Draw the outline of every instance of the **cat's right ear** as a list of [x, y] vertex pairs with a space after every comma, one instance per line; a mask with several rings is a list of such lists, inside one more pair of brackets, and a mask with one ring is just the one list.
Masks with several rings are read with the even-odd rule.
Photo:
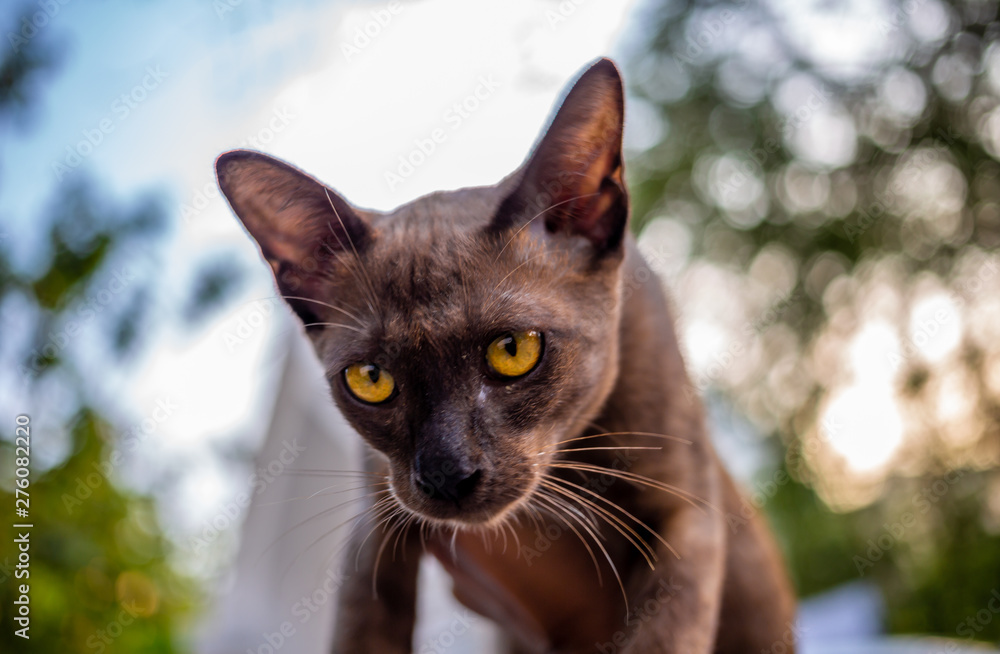
[[234, 150], [223, 154], [215, 161], [219, 187], [236, 215], [254, 240], [271, 268], [282, 296], [306, 325], [318, 322], [323, 276], [333, 258], [341, 255], [352, 256], [366, 248], [372, 233], [359, 212], [333, 191], [305, 173], [282, 161], [254, 151]]
[[517, 184], [500, 205], [490, 227], [496, 233], [520, 228], [529, 223], [539, 231], [544, 226], [546, 233], [585, 237], [599, 255], [620, 251], [628, 217], [628, 198], [624, 183], [622, 148], [624, 113], [624, 92], [620, 74], [611, 59], [600, 59], [586, 70], [571, 88], [549, 126], [520, 172]]

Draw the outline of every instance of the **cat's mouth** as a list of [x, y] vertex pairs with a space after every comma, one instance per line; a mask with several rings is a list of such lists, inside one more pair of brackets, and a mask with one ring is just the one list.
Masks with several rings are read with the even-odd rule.
[[501, 479], [493, 472], [478, 469], [450, 483], [433, 483], [425, 477], [421, 477], [410, 471], [401, 475], [393, 475], [392, 489], [398, 501], [406, 508], [427, 520], [452, 524], [487, 525], [500, 521], [531, 492], [531, 484], [520, 477], [516, 480]]

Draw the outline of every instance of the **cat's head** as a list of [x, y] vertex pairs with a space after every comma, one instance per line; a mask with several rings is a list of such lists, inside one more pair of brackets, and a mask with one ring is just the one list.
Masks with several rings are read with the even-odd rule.
[[554, 449], [583, 430], [608, 396], [618, 372], [620, 273], [628, 213], [621, 148], [624, 109], [622, 83], [614, 64], [604, 58], [588, 68], [574, 85], [530, 157], [519, 170], [496, 186], [431, 194], [385, 214], [355, 208], [328, 187], [291, 166], [259, 153], [239, 150], [222, 154], [216, 163], [220, 188], [272, 268], [279, 291], [303, 323], [326, 370], [334, 401], [365, 440], [388, 459], [392, 491], [404, 506], [427, 519], [477, 525], [497, 520], [534, 491]]

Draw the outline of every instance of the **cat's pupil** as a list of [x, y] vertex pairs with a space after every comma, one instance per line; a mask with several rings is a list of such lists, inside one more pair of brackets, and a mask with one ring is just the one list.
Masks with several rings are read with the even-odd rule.
[[514, 338], [509, 336], [505, 339], [504, 343], [504, 347], [506, 351], [511, 357], [515, 357], [517, 352], [517, 346], [516, 342]]
[[371, 365], [367, 366], [367, 373], [372, 384], [376, 384], [378, 382], [380, 375], [380, 371], [378, 367]]

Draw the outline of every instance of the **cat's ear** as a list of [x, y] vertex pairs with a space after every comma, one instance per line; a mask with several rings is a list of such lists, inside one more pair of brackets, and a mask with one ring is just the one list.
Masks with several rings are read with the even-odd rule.
[[622, 142], [624, 114], [624, 96], [621, 76], [611, 59], [600, 59], [586, 70], [573, 86], [522, 170], [514, 190], [501, 204], [491, 225], [493, 231], [520, 229], [528, 220], [543, 225], [550, 234], [566, 233], [586, 237], [600, 254], [619, 250], [628, 218], [628, 200], [623, 177]]
[[336, 193], [310, 176], [282, 161], [254, 151], [234, 150], [223, 154], [215, 161], [219, 186], [234, 212], [256, 242], [274, 274], [280, 293], [306, 325], [317, 322], [323, 306], [315, 301], [322, 295], [321, 284], [332, 259], [342, 254], [351, 256], [367, 247], [371, 237], [370, 228], [355, 209]]

